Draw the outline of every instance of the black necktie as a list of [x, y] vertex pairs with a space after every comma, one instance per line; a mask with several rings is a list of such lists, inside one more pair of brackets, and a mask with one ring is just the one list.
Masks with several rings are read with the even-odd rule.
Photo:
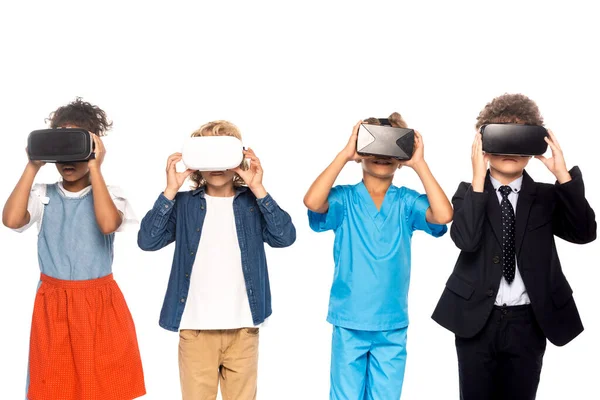
[[498, 189], [502, 196], [501, 206], [502, 218], [502, 240], [503, 256], [502, 258], [503, 274], [507, 282], [510, 284], [513, 280], [515, 276], [515, 215], [512, 205], [508, 199], [508, 195], [513, 191], [509, 186], [502, 186]]

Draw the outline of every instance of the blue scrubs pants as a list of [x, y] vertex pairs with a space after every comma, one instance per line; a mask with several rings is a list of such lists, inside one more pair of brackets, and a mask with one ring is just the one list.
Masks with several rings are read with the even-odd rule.
[[347, 329], [334, 325], [332, 343], [330, 400], [396, 400], [400, 399], [403, 383], [407, 353], [406, 352], [407, 328], [388, 331], [364, 331]]

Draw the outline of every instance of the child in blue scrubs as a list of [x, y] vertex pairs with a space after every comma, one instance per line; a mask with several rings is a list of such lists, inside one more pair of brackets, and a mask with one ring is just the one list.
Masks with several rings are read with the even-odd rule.
[[[411, 238], [414, 230], [422, 230], [437, 238], [447, 232], [446, 224], [451, 221], [453, 212], [449, 201], [425, 162], [422, 136], [415, 131], [414, 153], [410, 160], [404, 161], [388, 158], [359, 156], [355, 150], [360, 123], [376, 124], [387, 123], [392, 126], [407, 128], [406, 124], [399, 113], [393, 113], [388, 120], [370, 119], [357, 123], [346, 146], [311, 186], [304, 199], [308, 212], [310, 227], [317, 232], [335, 230], [334, 252], [335, 270], [329, 305], [328, 320], [333, 326], [330, 399], [376, 399], [391, 400], [400, 398], [403, 381], [406, 357], [406, 334], [408, 323], [408, 294], [411, 260]], [[411, 167], [418, 175], [426, 191], [426, 196], [404, 187], [397, 187], [392, 184], [395, 171], [403, 166]], [[362, 163], [363, 180], [355, 185], [332, 186], [338, 175], [349, 160]]]

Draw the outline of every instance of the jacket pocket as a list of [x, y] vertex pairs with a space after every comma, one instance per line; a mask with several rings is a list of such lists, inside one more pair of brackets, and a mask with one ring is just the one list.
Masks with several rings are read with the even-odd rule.
[[469, 284], [464, 281], [455, 274], [451, 274], [446, 284], [446, 286], [448, 289], [466, 300], [470, 299], [475, 289]]
[[529, 215], [526, 229], [529, 231], [538, 229], [552, 222], [553, 218], [553, 209], [547, 206], [538, 205], [534, 205], [531, 210]]
[[550, 216], [545, 216], [541, 218], [530, 218], [530, 219], [527, 225], [527, 230], [530, 231], [535, 230], [544, 226], [552, 222], [552, 217]]
[[567, 304], [572, 297], [573, 291], [569, 284], [565, 280], [565, 282], [556, 288], [551, 294], [552, 300], [556, 308], [560, 308]]

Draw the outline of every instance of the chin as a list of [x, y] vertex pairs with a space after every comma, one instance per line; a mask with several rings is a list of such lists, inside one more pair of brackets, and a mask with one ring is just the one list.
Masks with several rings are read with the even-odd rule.
[[491, 166], [499, 172], [505, 175], [513, 175], [520, 174], [523, 172], [525, 165], [520, 164], [516, 163], [512, 165], [505, 165], [504, 163], [500, 165], [493, 165]]
[[68, 182], [75, 182], [80, 180], [86, 175], [67, 175], [69, 176], [63, 175], [61, 173], [62, 180]]
[[220, 179], [211, 178], [206, 180], [207, 184], [211, 186], [217, 187], [221, 187], [226, 186], [232, 183], [233, 179], [222, 178]]
[[371, 176], [382, 179], [386, 179], [394, 176], [394, 174], [397, 169], [395, 168], [391, 170], [389, 170], [383, 171], [375, 169], [369, 169], [365, 171]]

